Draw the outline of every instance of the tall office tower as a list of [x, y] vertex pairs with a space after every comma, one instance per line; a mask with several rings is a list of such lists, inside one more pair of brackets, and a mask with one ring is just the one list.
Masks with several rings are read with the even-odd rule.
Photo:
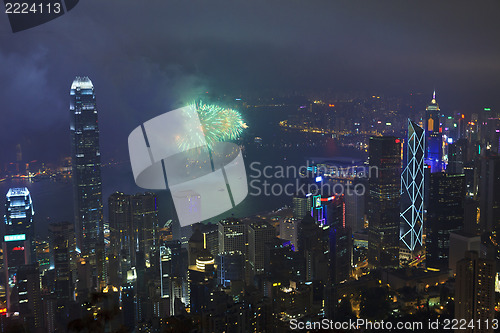
[[172, 268], [173, 270], [172, 263], [173, 257], [172, 248], [168, 246], [161, 246], [159, 250], [160, 252], [160, 294], [162, 298], [167, 298], [171, 296], [171, 284]]
[[40, 277], [38, 264], [32, 264], [28, 265], [24, 265], [19, 267], [17, 274], [17, 284], [19, 299], [19, 315], [21, 316], [32, 332], [41, 332], [44, 326], [43, 321], [43, 312], [40, 288]]
[[368, 261], [371, 266], [378, 267], [397, 267], [399, 264], [399, 230], [401, 161], [401, 140], [395, 137], [384, 136], [380, 137], [371, 137], [369, 144], [369, 163], [371, 168], [375, 166], [378, 171], [376, 174], [372, 174], [369, 181], [368, 219], [369, 221], [368, 254]]
[[[341, 195], [321, 199], [326, 212], [327, 220], [327, 225], [323, 226], [323, 233], [327, 243], [328, 271], [327, 279], [323, 284], [325, 291], [321, 293], [322, 297], [321, 301], [325, 301], [325, 311], [328, 317], [334, 318], [335, 310], [338, 306], [337, 288], [339, 284], [348, 279], [350, 275], [352, 262], [352, 250], [353, 249], [351, 228], [347, 226], [346, 219], [346, 206], [344, 200], [347, 195]], [[330, 296], [324, 298], [325, 293]]]
[[414, 122], [408, 119], [407, 161], [406, 166], [401, 175], [401, 214], [400, 212], [401, 225], [400, 238], [405, 248], [412, 252], [414, 257], [420, 249], [421, 250], [423, 244], [422, 240], [424, 228], [424, 172], [425, 168], [424, 161], [425, 139], [425, 131]]
[[346, 192], [344, 198], [345, 202], [346, 220], [346, 226], [350, 228], [353, 233], [364, 229], [364, 224], [365, 202], [365, 196], [360, 193], [356, 193], [353, 189], [352, 192]]
[[135, 266], [135, 258], [136, 258], [134, 230], [132, 221], [131, 202], [131, 196], [119, 192], [115, 192], [108, 198], [109, 216], [110, 240], [110, 253], [120, 261], [120, 270], [122, 278], [124, 278], [128, 270]]
[[156, 230], [158, 226], [158, 213], [157, 196], [153, 193], [147, 193], [139, 194], [141, 193], [131, 196], [131, 201], [132, 223], [135, 237], [136, 251], [144, 252], [145, 261], [146, 265], [150, 265], [152, 260], [152, 255], [157, 252], [158, 240], [158, 236]]
[[167, 302], [170, 313], [175, 313], [176, 299], [179, 299], [187, 304], [183, 286], [185, 282], [187, 267], [188, 269], [186, 251], [182, 247], [180, 241], [167, 241], [160, 245], [159, 252], [160, 270], [160, 294], [161, 298], [169, 299]]
[[75, 216], [75, 229], [77, 245], [83, 256], [95, 255], [97, 247], [102, 247], [103, 241], [103, 213], [101, 175], [101, 161], [99, 143], [99, 137], [98, 118], [93, 84], [88, 77], [76, 77], [71, 86], [70, 95], [70, 106], [71, 120], [70, 125], [72, 145], [72, 158]]
[[427, 227], [426, 246], [427, 250], [426, 259], [427, 267], [446, 269], [449, 264], [449, 242], [450, 232], [454, 232], [462, 229], [464, 218], [464, 208], [463, 204], [465, 197], [465, 176], [461, 174], [432, 173], [430, 177], [429, 194], [429, 206], [427, 212]]
[[50, 250], [55, 272], [55, 295], [57, 299], [64, 300], [69, 300], [73, 299], [74, 291], [74, 284], [76, 276], [72, 276], [76, 269], [76, 262], [74, 225], [69, 222], [49, 223]]
[[18, 279], [17, 274], [19, 267], [30, 264], [29, 259], [30, 255], [29, 252], [30, 242], [26, 239], [24, 234], [17, 235], [4, 235], [3, 250], [4, 269], [6, 289], [7, 307], [9, 313], [16, 312], [18, 311], [18, 298], [17, 296], [18, 288], [16, 288]]
[[442, 135], [440, 123], [440, 111], [439, 106], [436, 100], [435, 90], [430, 104], [426, 108], [424, 127], [426, 135], [425, 141], [426, 145], [425, 156], [427, 164], [431, 166], [431, 172], [438, 172], [442, 170]]
[[27, 188], [11, 188], [7, 193], [5, 207], [5, 221], [2, 249], [3, 247], [3, 266], [5, 277], [7, 304], [7, 308], [9, 312], [14, 312], [18, 311], [18, 304], [16, 282], [18, 281], [17, 272], [20, 267], [31, 263], [31, 258], [35, 259], [33, 251], [34, 245], [33, 240], [34, 236], [32, 219], [34, 214], [33, 206], [30, 194]]
[[499, 232], [500, 224], [500, 157], [493, 154], [484, 154], [480, 160], [479, 196], [480, 208], [480, 232]]
[[312, 201], [312, 197], [313, 196], [309, 195], [298, 194], [293, 197], [292, 201], [293, 209], [293, 217], [299, 219], [303, 219], [306, 214], [311, 214]]
[[5, 235], [24, 235], [24, 237], [29, 244], [29, 247], [25, 249], [29, 254], [27, 261], [28, 263], [36, 260], [35, 251], [35, 233], [33, 221], [34, 211], [31, 196], [29, 190], [25, 187], [21, 188], [10, 188], [6, 194], [5, 213], [5, 230], [4, 228]]
[[241, 220], [230, 218], [219, 221], [218, 227], [219, 237], [219, 254], [230, 253], [237, 253], [246, 254], [246, 228], [245, 224]]
[[446, 171], [448, 173], [456, 174], [459, 173], [464, 173], [464, 167], [467, 161], [467, 146], [468, 144], [466, 139], [460, 139], [453, 143], [448, 145], [448, 165]]
[[328, 277], [328, 243], [325, 231], [316, 223], [312, 216], [306, 215], [301, 221], [299, 225], [298, 240], [298, 246], [299, 250], [297, 256], [300, 262], [300, 267], [298, 267], [298, 278], [302, 281], [311, 281], [316, 280], [327, 281]]
[[298, 237], [298, 229], [299, 219], [295, 218], [291, 217], [293, 218], [286, 218], [281, 220], [280, 223], [280, 229], [279, 238], [283, 240], [289, 241], [292, 246], [296, 252], [298, 249], [298, 243], [297, 245]]
[[248, 251], [248, 258], [250, 266], [251, 271], [253, 276], [263, 274], [265, 264], [264, 260], [265, 254], [265, 244], [271, 242], [276, 236], [276, 229], [268, 223], [264, 221], [260, 221], [252, 223], [248, 226], [248, 242], [249, 246]]
[[[465, 319], [467, 323], [472, 322], [476, 323], [473, 329], [469, 326], [464, 332], [495, 332], [491, 324], [495, 316], [495, 262], [492, 260], [480, 258], [477, 252], [471, 251], [466, 253], [466, 258], [459, 261], [456, 266], [455, 299], [455, 318], [460, 320]], [[477, 325], [479, 322], [481, 326]]]

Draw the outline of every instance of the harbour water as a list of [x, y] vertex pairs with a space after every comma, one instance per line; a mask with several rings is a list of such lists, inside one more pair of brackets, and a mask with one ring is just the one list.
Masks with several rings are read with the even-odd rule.
[[[9, 179], [0, 183], [0, 199], [4, 197], [10, 187], [26, 187], [30, 190], [35, 211], [34, 221], [36, 234], [40, 237], [47, 237], [47, 227], [50, 222], [73, 221], [73, 191], [71, 179], [59, 181], [43, 180], [35, 182], [19, 179]], [[248, 181], [255, 179], [250, 177], [257, 175], [256, 168], [262, 171], [264, 167], [269, 166], [268, 170], [272, 170], [279, 166], [285, 167], [292, 166], [297, 168], [306, 164], [309, 156], [331, 158], [342, 157], [363, 158], [364, 154], [352, 148], [336, 147], [332, 156], [332, 149], [326, 145], [302, 147], [261, 147], [253, 145], [245, 150], [245, 161], [247, 168]], [[118, 191], [131, 194], [148, 191], [135, 185], [130, 165], [124, 161], [124, 163], [102, 167], [103, 198], [105, 221], [107, 217], [107, 199], [113, 192]], [[258, 196], [250, 195], [241, 203], [231, 210], [210, 220], [210, 222], [215, 222], [224, 217], [231, 216], [240, 217], [249, 216], [268, 211], [287, 205], [291, 205], [291, 197], [286, 194], [267, 196], [263, 193]], [[172, 213], [169, 209], [169, 193], [165, 191], [155, 191], [158, 195], [160, 223], [165, 222], [172, 217]], [[284, 184], [294, 180], [287, 178], [275, 178], [267, 181], [274, 183]], [[253, 162], [260, 162], [254, 165], [253, 172], [249, 165]], [[263, 182], [264, 174], [258, 179]], [[249, 190], [255, 195], [255, 190]]]

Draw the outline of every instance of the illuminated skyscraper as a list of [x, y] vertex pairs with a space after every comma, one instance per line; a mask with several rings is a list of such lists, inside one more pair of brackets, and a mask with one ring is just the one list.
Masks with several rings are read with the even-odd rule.
[[72, 160], [74, 191], [75, 230], [77, 245], [84, 257], [95, 253], [97, 246], [103, 244], [103, 226], [101, 172], [101, 165], [99, 143], [98, 117], [93, 84], [88, 77], [76, 77], [71, 86], [70, 95], [70, 105], [71, 121], [70, 125], [72, 144]]
[[368, 254], [368, 260], [369, 264], [375, 267], [397, 267], [399, 264], [399, 230], [400, 222], [399, 218], [400, 204], [401, 151], [401, 140], [395, 137], [389, 136], [371, 137], [369, 145], [369, 163], [371, 168], [377, 167], [377, 175], [371, 175], [369, 181], [369, 198], [368, 217], [369, 221]]
[[400, 215], [401, 221], [400, 239], [406, 248], [413, 252], [417, 249], [422, 247], [424, 202], [424, 159], [425, 139], [424, 130], [411, 120], [408, 120], [407, 164], [401, 176], [401, 211]]
[[16, 287], [18, 279], [17, 274], [20, 267], [29, 264], [35, 259], [33, 242], [34, 240], [33, 217], [34, 213], [33, 206], [29, 190], [26, 188], [10, 188], [6, 196], [5, 211], [5, 225], [3, 239], [3, 255], [8, 311], [11, 312], [19, 311], [18, 304], [18, 298], [15, 292], [20, 290]]
[[131, 204], [132, 220], [134, 232], [135, 246], [136, 250], [143, 253], [147, 264], [151, 264], [153, 254], [157, 252], [158, 240], [157, 230], [158, 224], [158, 207], [156, 194], [152, 193], [139, 193], [131, 197]]
[[[110, 254], [114, 261], [119, 258], [122, 278], [126, 277], [126, 272], [132, 268], [135, 264], [136, 252], [135, 254], [134, 239], [135, 239], [133, 231], [131, 207], [130, 200], [131, 196], [120, 192], [114, 192], [108, 199], [109, 222], [110, 234]], [[110, 264], [112, 264], [111, 259], [110, 260]]]
[[160, 265], [159, 269], [160, 275], [160, 292], [161, 298], [168, 299], [164, 305], [168, 305], [169, 313], [174, 313], [175, 309], [176, 299], [186, 303], [190, 302], [186, 300], [187, 295], [185, 289], [187, 266], [187, 252], [181, 247], [181, 243], [178, 241], [168, 241], [159, 246], [159, 261]]
[[221, 220], [218, 225], [219, 235], [219, 254], [230, 253], [237, 253], [246, 254], [246, 236], [245, 232], [246, 227], [244, 223], [239, 220], [232, 218], [228, 218], [230, 219]]
[[426, 161], [431, 167], [431, 172], [437, 172], [441, 171], [443, 166], [442, 159], [442, 136], [440, 122], [440, 109], [436, 99], [436, 95], [434, 90], [432, 102], [426, 107], [424, 126], [426, 134], [426, 148], [425, 155]]
[[121, 261], [122, 275], [125, 276], [126, 272], [135, 266], [146, 264], [150, 265], [152, 257], [156, 250], [157, 242], [158, 213], [156, 201], [156, 195], [153, 193], [130, 195], [119, 192], [114, 192], [108, 199], [110, 238], [111, 236], [110, 245], [110, 264], [119, 257]]
[[28, 261], [35, 260], [34, 232], [33, 218], [34, 214], [33, 204], [29, 190], [25, 187], [21, 188], [10, 188], [6, 196], [5, 230], [5, 235], [17, 235], [24, 234], [26, 239], [30, 244], [29, 252], [31, 257]]

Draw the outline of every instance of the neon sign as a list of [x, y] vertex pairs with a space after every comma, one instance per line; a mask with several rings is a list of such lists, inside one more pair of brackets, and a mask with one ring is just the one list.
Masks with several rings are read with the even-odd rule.
[[5, 242], [16, 241], [22, 241], [26, 240], [26, 235], [24, 234], [19, 234], [15, 235], [6, 235], [4, 236], [4, 240]]

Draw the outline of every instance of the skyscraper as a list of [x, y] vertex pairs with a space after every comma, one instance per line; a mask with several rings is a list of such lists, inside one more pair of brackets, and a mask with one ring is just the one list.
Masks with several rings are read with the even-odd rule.
[[35, 261], [35, 253], [34, 234], [35, 234], [33, 222], [34, 211], [31, 196], [29, 190], [25, 187], [21, 188], [10, 188], [6, 195], [5, 214], [5, 235], [25, 235], [26, 242], [29, 242], [29, 249], [26, 249], [30, 255], [28, 261]]
[[369, 159], [370, 167], [376, 167], [378, 171], [377, 174], [371, 176], [369, 180], [369, 205], [368, 209], [369, 229], [369, 236], [368, 259], [370, 265], [377, 267], [397, 267], [399, 264], [399, 226], [401, 159], [401, 140], [395, 137], [389, 136], [371, 137], [369, 145]]
[[344, 197], [345, 202], [346, 220], [346, 226], [350, 228], [353, 233], [358, 231], [364, 229], [365, 194], [359, 194], [352, 191], [346, 193]]
[[147, 264], [151, 264], [153, 254], [156, 253], [158, 244], [158, 236], [156, 231], [158, 226], [158, 210], [156, 193], [139, 193], [131, 196], [131, 205], [133, 229], [135, 234], [136, 250], [143, 253]]
[[231, 218], [229, 219], [221, 220], [218, 225], [219, 235], [219, 254], [230, 253], [237, 253], [246, 254], [246, 237], [245, 232], [246, 226], [242, 221], [235, 219]]
[[110, 253], [113, 257], [119, 258], [120, 262], [120, 269], [122, 278], [124, 278], [128, 270], [135, 265], [135, 245], [132, 221], [132, 217], [130, 199], [130, 195], [125, 194], [118, 192], [114, 192], [108, 199], [110, 238]]
[[400, 239], [406, 248], [413, 252], [422, 247], [422, 239], [424, 227], [424, 221], [423, 217], [424, 209], [424, 163], [425, 135], [425, 131], [414, 122], [408, 119], [407, 164], [401, 176], [401, 214], [400, 212], [401, 224]]
[[17, 274], [17, 284], [19, 299], [19, 314], [23, 317], [24, 321], [28, 323], [29, 331], [36, 332], [40, 332], [43, 328], [43, 312], [40, 288], [40, 278], [38, 264], [32, 264], [28, 265], [24, 265], [19, 267]]
[[450, 233], [462, 229], [464, 218], [464, 208], [463, 204], [465, 196], [465, 176], [461, 174], [452, 175], [438, 172], [430, 174], [429, 197], [429, 204], [427, 212], [427, 234], [426, 239], [427, 257], [426, 262], [428, 267], [447, 269], [448, 266], [449, 250], [449, 241]]
[[297, 277], [302, 281], [308, 281], [319, 280], [326, 281], [328, 277], [328, 241], [323, 228], [318, 225], [312, 216], [306, 214], [299, 224], [298, 237], [298, 249], [299, 249], [297, 257], [300, 263], [298, 271], [300, 275]]
[[188, 266], [187, 257], [187, 252], [181, 246], [180, 241], [168, 241], [162, 243], [159, 248], [159, 261], [160, 265], [159, 269], [160, 275], [160, 292], [161, 298], [169, 299], [166, 303], [171, 314], [175, 312], [176, 297], [186, 303], [187, 302], [183, 286], [185, 283], [186, 274]]
[[7, 302], [8, 312], [18, 311], [18, 297], [16, 297], [16, 290], [20, 289], [17, 283], [19, 280], [17, 276], [18, 271], [21, 266], [30, 264], [35, 258], [34, 253], [34, 232], [32, 219], [34, 214], [33, 206], [30, 194], [27, 188], [10, 188], [6, 196], [3, 244], [3, 255]]
[[[130, 195], [119, 192], [114, 192], [108, 199], [110, 238], [110, 253], [114, 258], [120, 256], [123, 274], [132, 267], [137, 265], [142, 266], [147, 264], [148, 266], [152, 264], [152, 258], [157, 249], [158, 237], [156, 232], [158, 225], [158, 211], [155, 193], [149, 193]], [[144, 260], [138, 260], [138, 258], [144, 258]], [[136, 254], [140, 252], [140, 257]]]
[[328, 233], [329, 255], [329, 279], [333, 286], [348, 279], [351, 271], [352, 251], [352, 230], [346, 225], [345, 212], [345, 195], [329, 197], [328, 201], [324, 202], [327, 212]]
[[494, 332], [492, 324], [495, 317], [495, 262], [492, 260], [479, 258], [478, 253], [474, 251], [468, 251], [464, 259], [457, 262], [457, 270], [455, 286], [455, 318], [460, 320], [465, 319], [467, 323], [471, 322], [478, 323], [482, 326], [476, 325], [472, 329], [469, 325], [464, 332]]
[[258, 275], [264, 273], [264, 265], [265, 244], [270, 242], [276, 236], [276, 232], [275, 228], [265, 221], [251, 223], [248, 227], [248, 242], [249, 246], [248, 250], [249, 254], [249, 262], [251, 271], [253, 275]]
[[431, 167], [431, 172], [438, 172], [442, 170], [442, 136], [440, 122], [440, 109], [438, 104], [436, 100], [436, 95], [435, 90], [430, 104], [426, 107], [425, 118], [424, 126], [426, 134], [426, 146], [425, 157], [427, 162]]
[[53, 263], [55, 271], [55, 295], [57, 299], [68, 300], [72, 299], [74, 294], [73, 289], [73, 284], [74, 280], [73, 273], [76, 269], [75, 244], [74, 225], [69, 222], [62, 222], [58, 223], [51, 223], [49, 226], [50, 244], [51, 244], [50, 250], [53, 258]]
[[480, 232], [492, 232], [496, 230], [497, 234], [500, 230], [500, 166], [500, 157], [495, 154], [489, 154], [487, 153], [481, 156], [480, 163], [479, 193], [480, 209]]
[[74, 193], [75, 229], [77, 245], [83, 256], [86, 256], [97, 253], [97, 245], [102, 246], [103, 240], [103, 223], [101, 177], [101, 164], [99, 144], [99, 138], [98, 117], [94, 87], [89, 77], [76, 77], [71, 86], [70, 95], [70, 106], [71, 120], [70, 125], [72, 145], [72, 159]]

